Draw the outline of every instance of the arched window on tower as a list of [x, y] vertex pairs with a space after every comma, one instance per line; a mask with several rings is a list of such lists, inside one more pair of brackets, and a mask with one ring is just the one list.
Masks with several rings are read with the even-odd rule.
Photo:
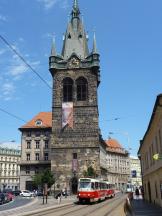
[[69, 102], [73, 101], [73, 80], [70, 78], [65, 78], [63, 81], [63, 101], [65, 102]]
[[87, 80], [83, 77], [81, 77], [76, 80], [77, 90], [77, 100], [79, 101], [83, 101], [87, 100], [88, 90], [88, 85]]

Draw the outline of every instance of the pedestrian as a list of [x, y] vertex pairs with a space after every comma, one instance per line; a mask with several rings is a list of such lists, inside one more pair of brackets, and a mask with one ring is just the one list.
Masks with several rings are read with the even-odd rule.
[[65, 198], [67, 198], [67, 188], [65, 188]]
[[61, 190], [56, 196], [57, 201], [58, 199], [58, 204], [62, 203], [61, 202], [62, 192]]
[[144, 199], [144, 189], [142, 185], [141, 187], [141, 191], [142, 199]]
[[136, 187], [135, 193], [136, 199], [139, 199], [139, 189]]

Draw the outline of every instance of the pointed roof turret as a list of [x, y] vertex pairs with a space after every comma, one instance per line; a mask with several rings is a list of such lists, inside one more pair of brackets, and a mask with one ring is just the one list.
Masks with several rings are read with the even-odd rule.
[[97, 50], [97, 46], [95, 33], [94, 31], [93, 44], [92, 54], [93, 53], [98, 53]]
[[68, 59], [74, 52], [79, 58], [84, 59], [89, 55], [88, 47], [87, 43], [86, 32], [85, 32], [83, 24], [80, 18], [80, 12], [77, 0], [74, 0], [71, 15], [71, 20], [69, 21], [65, 36], [65, 38], [62, 51], [62, 55], [64, 59]]
[[52, 42], [51, 52], [51, 56], [56, 56], [57, 55], [56, 51], [55, 42], [55, 37], [53, 37]]

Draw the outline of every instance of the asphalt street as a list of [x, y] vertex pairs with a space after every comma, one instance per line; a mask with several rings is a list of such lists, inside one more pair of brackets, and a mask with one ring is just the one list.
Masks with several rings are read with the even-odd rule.
[[27, 204], [31, 202], [32, 200], [32, 198], [18, 197], [14, 197], [16, 198], [12, 201], [3, 205], [0, 205], [0, 211], [9, 210], [10, 209], [19, 207]]

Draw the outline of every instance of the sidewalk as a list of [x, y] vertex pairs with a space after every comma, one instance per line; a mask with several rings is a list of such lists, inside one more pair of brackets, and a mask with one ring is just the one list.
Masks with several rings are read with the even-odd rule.
[[162, 208], [150, 203], [141, 199], [135, 199], [137, 200], [132, 200], [131, 204], [133, 209], [134, 215], [137, 216], [162, 216]]

